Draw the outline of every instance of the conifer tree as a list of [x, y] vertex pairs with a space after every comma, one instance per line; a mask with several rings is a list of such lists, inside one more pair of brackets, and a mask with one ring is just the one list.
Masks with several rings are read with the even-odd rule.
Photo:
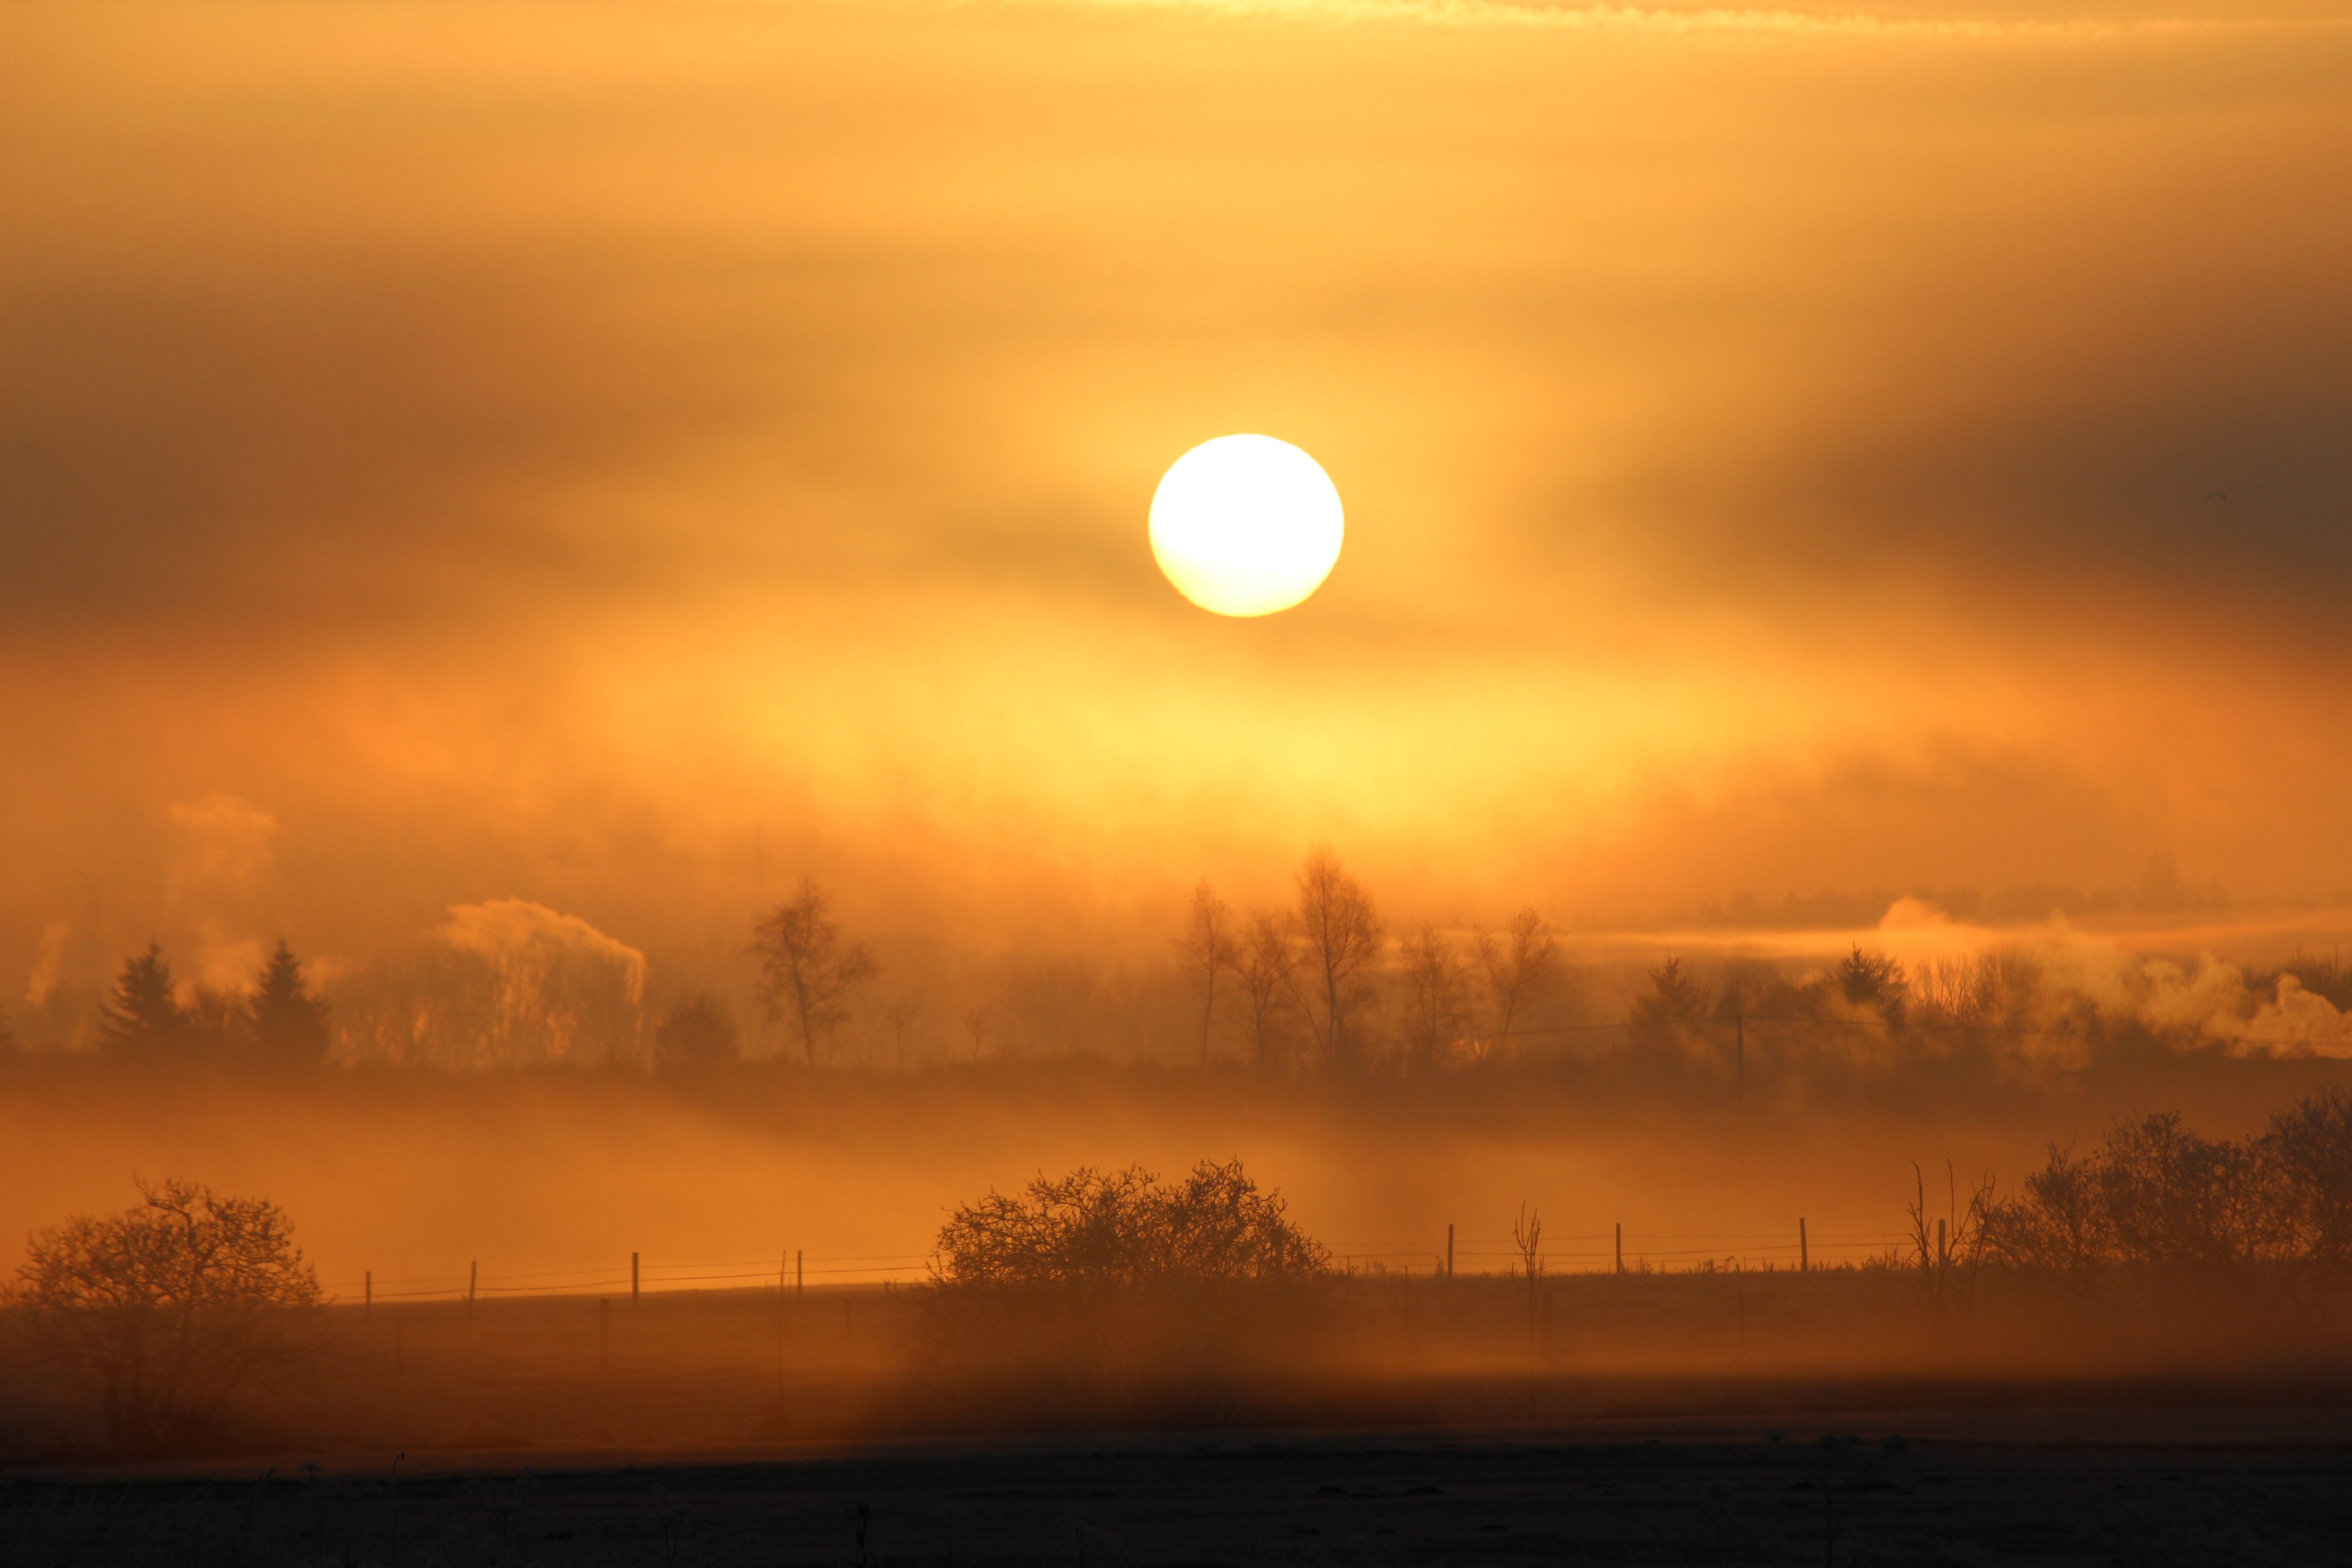
[[256, 991], [247, 1007], [254, 1043], [265, 1058], [290, 1065], [316, 1065], [323, 1062], [329, 1047], [326, 1003], [309, 993], [299, 961], [282, 938], [258, 977]]
[[128, 959], [108, 1002], [100, 1004], [102, 1042], [110, 1050], [132, 1051], [181, 1048], [191, 1043], [192, 1032], [189, 1016], [177, 1001], [171, 968], [162, 956], [160, 944], [152, 942], [147, 953]]

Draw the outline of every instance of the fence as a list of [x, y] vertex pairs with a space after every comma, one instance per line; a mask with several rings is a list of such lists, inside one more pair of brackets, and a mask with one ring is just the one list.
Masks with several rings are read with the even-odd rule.
[[[772, 1287], [803, 1291], [810, 1285], [876, 1285], [919, 1282], [929, 1278], [929, 1254], [811, 1256], [789, 1249], [772, 1259], [647, 1262], [635, 1253], [604, 1265], [500, 1275], [482, 1273], [478, 1263], [452, 1276], [380, 1279], [371, 1273], [329, 1285], [336, 1300], [361, 1303], [415, 1300], [657, 1292]], [[1546, 1272], [1607, 1272], [1713, 1267], [1743, 1269], [1832, 1267], [1876, 1260], [1910, 1244], [1902, 1233], [1808, 1233], [1801, 1221], [1783, 1232], [1652, 1233], [1622, 1230], [1548, 1236], [1538, 1256]], [[1509, 1274], [1522, 1268], [1522, 1254], [1509, 1237], [1453, 1238], [1435, 1235], [1426, 1239], [1340, 1241], [1330, 1245], [1331, 1256], [1349, 1272], [1470, 1276]]]
[[[1646, 1233], [1618, 1229], [1603, 1233], [1545, 1234], [1538, 1257], [1545, 1272], [1618, 1272], [1647, 1268], [1688, 1268], [1707, 1266], [1745, 1269], [1832, 1267], [1877, 1260], [1911, 1244], [1905, 1233], [1807, 1231], [1801, 1221], [1780, 1232], [1696, 1233]], [[1334, 1243], [1331, 1252], [1352, 1273], [1368, 1266], [1392, 1272], [1447, 1273], [1448, 1247], [1440, 1237], [1434, 1242], [1410, 1240]], [[1507, 1274], [1523, 1268], [1523, 1255], [1512, 1237], [1465, 1237], [1452, 1249], [1456, 1275]]]

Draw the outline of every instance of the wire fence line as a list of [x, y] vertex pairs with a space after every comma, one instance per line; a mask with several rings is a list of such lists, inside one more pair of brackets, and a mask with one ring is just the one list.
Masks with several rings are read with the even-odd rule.
[[[807, 1283], [880, 1285], [920, 1282], [930, 1279], [931, 1253], [815, 1256], [788, 1252], [772, 1259], [639, 1262], [634, 1273], [625, 1260], [567, 1268], [392, 1278], [363, 1275], [329, 1283], [332, 1298], [340, 1302], [480, 1299], [495, 1297], [592, 1295], [635, 1290], [641, 1295], [691, 1289], [776, 1288], [791, 1294]], [[1600, 1246], [1542, 1247], [1538, 1255], [1545, 1267], [1596, 1265], [1605, 1272], [1621, 1255], [1629, 1268], [1649, 1260], [1706, 1258], [1733, 1263], [1808, 1258], [1818, 1264], [1872, 1260], [1912, 1240], [1902, 1233], [1812, 1232], [1801, 1240], [1793, 1228], [1788, 1231], [1725, 1233], [1626, 1232], [1607, 1232], [1561, 1234], [1559, 1242]], [[1351, 1271], [1360, 1264], [1411, 1273], [1428, 1262], [1430, 1273], [1444, 1273], [1448, 1243], [1439, 1236], [1425, 1239], [1345, 1241], [1329, 1244], [1329, 1253]], [[1522, 1268], [1522, 1254], [1509, 1237], [1457, 1238], [1452, 1252], [1456, 1275], [1498, 1275]]]
[[[1814, 1015], [1779, 1015], [1742, 1012], [1703, 1015], [1671, 1021], [1651, 1027], [1692, 1027], [1703, 1024], [1733, 1023], [1736, 1028], [1752, 1023], [1887, 1030], [1891, 1033], [1937, 1032], [1991, 1036], [2013, 1038], [2089, 1039], [2095, 1032], [2086, 1026], [2053, 1028], [1909, 1018], [1837, 1017]], [[1568, 1025], [1515, 1026], [1491, 1037], [1506, 1039], [1526, 1037], [1622, 1031], [1630, 1034], [1642, 1027], [1630, 1018]], [[2249, 1036], [2226, 1037], [2241, 1045], [2293, 1047], [2310, 1044], [2305, 1040]]]

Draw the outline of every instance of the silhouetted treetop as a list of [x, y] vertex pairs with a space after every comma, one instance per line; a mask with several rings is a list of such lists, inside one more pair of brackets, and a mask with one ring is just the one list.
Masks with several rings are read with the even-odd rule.
[[1876, 1007], [1889, 1018], [1899, 1016], [1907, 995], [1906, 975], [1901, 964], [1885, 952], [1864, 950], [1857, 942], [1832, 973], [1832, 979], [1843, 996], [1851, 1005]]
[[146, 953], [127, 959], [108, 999], [100, 1004], [102, 1042], [109, 1050], [141, 1051], [183, 1048], [191, 1044], [195, 1031], [187, 1011], [177, 1001], [173, 976], [158, 943], [152, 942]]
[[327, 1003], [310, 993], [299, 961], [282, 938], [257, 978], [256, 990], [246, 1009], [253, 1044], [267, 1058], [290, 1065], [315, 1066], [324, 1062], [330, 1045]]
[[1710, 998], [1706, 988], [1685, 973], [1679, 958], [1668, 958], [1661, 966], [1649, 972], [1645, 988], [1634, 997], [1629, 1010], [1629, 1025], [1635, 1041], [1644, 1044], [1659, 1044], [1678, 1038], [1686, 1027], [1708, 1016]]

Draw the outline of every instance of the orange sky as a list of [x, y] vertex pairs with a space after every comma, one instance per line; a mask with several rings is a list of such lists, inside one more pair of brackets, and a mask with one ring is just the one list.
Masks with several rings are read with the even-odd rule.
[[[532, 898], [643, 947], [738, 931], [752, 901], [804, 868], [836, 885], [852, 921], [983, 944], [1153, 940], [1194, 877], [1266, 899], [1308, 842], [1332, 840], [1400, 913], [1484, 919], [1532, 898], [1559, 916], [1639, 921], [1748, 889], [2132, 882], [2155, 849], [2251, 904], [2352, 889], [2347, 639], [2352, 411], [2352, 11], [2058, 5], [1701, 11], [1455, 5], [13, 5], [0, 27], [0, 974], [64, 921], [119, 936], [275, 928], [331, 956], [417, 934], [454, 901]], [[1315, 599], [1261, 623], [1208, 617], [1160, 580], [1143, 531], [1158, 473], [1191, 445], [1234, 429], [1280, 435], [1319, 458], [1349, 508], [1347, 551]]]

